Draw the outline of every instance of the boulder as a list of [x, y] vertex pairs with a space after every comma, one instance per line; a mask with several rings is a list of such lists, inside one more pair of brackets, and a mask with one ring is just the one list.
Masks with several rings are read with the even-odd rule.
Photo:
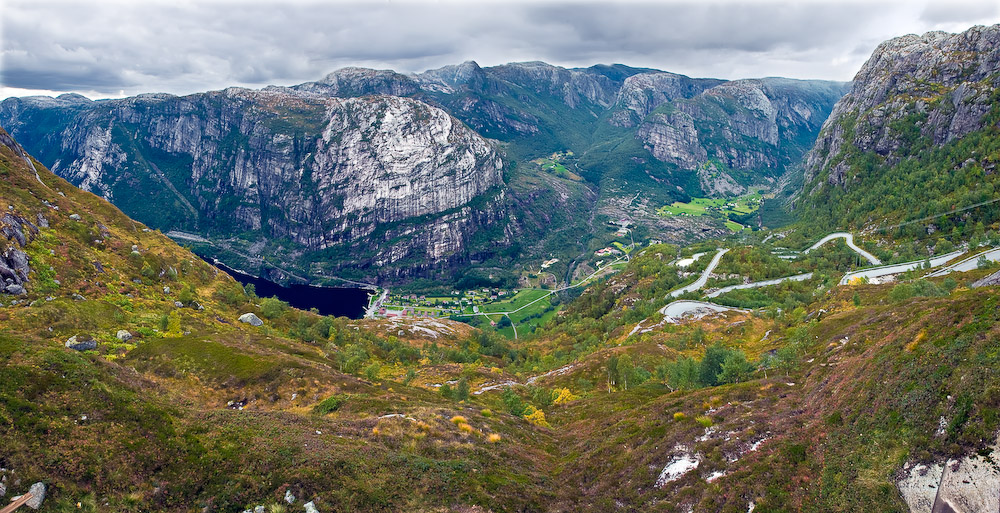
[[253, 326], [259, 326], [263, 325], [263, 321], [253, 313], [245, 313], [238, 318], [239, 322], [247, 323]]
[[72, 214], [68, 217], [72, 220], [76, 221], [80, 221], [81, 220], [81, 216], [78, 214]]
[[8, 293], [14, 295], [26, 295], [26, 291], [23, 286], [15, 284], [11, 284], [6, 286], [4, 290]]
[[44, 484], [45, 483], [37, 482], [30, 487], [29, 492], [32, 496], [32, 498], [24, 504], [32, 509], [37, 510], [39, 509], [46, 495], [46, 488]]
[[96, 340], [91, 339], [87, 340], [78, 340], [77, 336], [73, 336], [65, 342], [65, 347], [75, 350], [80, 351], [94, 350], [97, 346]]
[[319, 513], [318, 510], [315, 505], [314, 502], [311, 501], [304, 504], [305, 512], [308, 513]]
[[128, 331], [124, 330], [119, 330], [116, 335], [116, 336], [120, 341], [125, 342], [129, 341], [133, 338], [132, 334]]
[[294, 503], [296, 498], [295, 497], [290, 490], [286, 490], [285, 497], [284, 496], [285, 501], [289, 504], [293, 504]]

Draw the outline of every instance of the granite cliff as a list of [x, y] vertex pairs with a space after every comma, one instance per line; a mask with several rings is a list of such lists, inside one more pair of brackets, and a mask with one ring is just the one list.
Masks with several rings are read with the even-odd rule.
[[[158, 93], [96, 102], [77, 95], [7, 99], [0, 104], [0, 123], [56, 173], [108, 199], [139, 220], [166, 231], [193, 232], [216, 246], [205, 251], [234, 265], [259, 271], [290, 267], [303, 279], [334, 276], [402, 282], [416, 278], [452, 279], [483, 263], [492, 275], [518, 266], [523, 259], [560, 257], [567, 262], [587, 252], [605, 220], [629, 219], [655, 237], [681, 242], [721, 231], [708, 220], [664, 220], [655, 214], [660, 205], [692, 196], [740, 194], [750, 184], [766, 186], [798, 161], [844, 87], [838, 83], [776, 79], [730, 81], [692, 78], [656, 70], [615, 65], [568, 69], [539, 62], [516, 63], [484, 68], [472, 61], [415, 74], [357, 68], [340, 69], [315, 82], [256, 91], [235, 88], [180, 97]], [[571, 165], [583, 180], [573, 181], [545, 174], [531, 161], [567, 150], [576, 156]]]
[[[221, 238], [251, 232], [249, 247], [259, 254], [268, 246], [284, 260], [295, 259], [294, 253], [349, 248], [352, 261], [337, 264], [383, 267], [410, 256], [431, 266], [462, 256], [466, 240], [481, 225], [503, 217], [500, 208], [503, 160], [494, 146], [445, 112], [414, 99], [391, 96], [343, 98], [277, 90], [255, 91], [233, 88], [224, 91], [181, 97], [158, 94], [92, 104], [58, 132], [47, 134], [42, 143], [62, 149], [51, 168], [80, 186], [114, 201], [142, 220], [162, 229], [188, 230]], [[77, 98], [61, 98], [44, 103], [36, 115], [44, 116]], [[15, 131], [24, 131], [36, 118], [15, 115], [6, 122]], [[481, 205], [474, 212], [468, 205], [476, 198]]]
[[[988, 27], [978, 26], [958, 34], [937, 32], [899, 37], [882, 43], [857, 74], [849, 93], [838, 102], [805, 161], [806, 188], [800, 203], [806, 210], [824, 213], [819, 216], [861, 226], [874, 226], [888, 221], [913, 219], [971, 205], [994, 198], [999, 157], [996, 151], [997, 124], [1000, 114], [1000, 24]], [[914, 228], [931, 232], [954, 225], [945, 220]], [[971, 211], [982, 222], [995, 218], [996, 212]]]

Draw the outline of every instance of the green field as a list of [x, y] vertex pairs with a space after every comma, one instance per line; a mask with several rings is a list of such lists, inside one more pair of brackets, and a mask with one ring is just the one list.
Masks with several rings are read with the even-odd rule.
[[567, 157], [572, 157], [573, 152], [566, 152], [564, 153], [555, 153], [547, 158], [540, 158], [533, 161], [543, 170], [553, 174], [561, 178], [577, 181], [583, 181], [582, 177], [571, 171], [564, 165], [563, 160]]
[[[665, 217], [672, 216], [710, 216], [722, 219], [728, 219], [730, 214], [741, 215], [747, 215], [756, 212], [762, 203], [764, 197], [759, 190], [736, 198], [694, 198], [688, 203], [677, 202], [657, 209], [658, 214]], [[733, 231], [740, 231], [745, 228], [737, 223], [727, 220], [726, 227]]]
[[[519, 291], [512, 297], [508, 299], [489, 303], [489, 304], [480, 305], [480, 312], [488, 313], [493, 312], [504, 312], [516, 310], [538, 299], [548, 295], [551, 292], [546, 290], [528, 289]], [[548, 301], [540, 301], [530, 307], [517, 313], [524, 314], [530, 310], [535, 310], [538, 306], [543, 304], [548, 305]], [[545, 309], [543, 305], [539, 310]], [[471, 308], [466, 310], [471, 313]]]
[[657, 211], [660, 216], [682, 215], [684, 214], [693, 216], [704, 215], [714, 212], [718, 212], [724, 215], [729, 213], [748, 214], [756, 211], [759, 207], [763, 198], [761, 192], [755, 192], [735, 198], [692, 198], [691, 202], [686, 203], [676, 202], [670, 205], [662, 207]]

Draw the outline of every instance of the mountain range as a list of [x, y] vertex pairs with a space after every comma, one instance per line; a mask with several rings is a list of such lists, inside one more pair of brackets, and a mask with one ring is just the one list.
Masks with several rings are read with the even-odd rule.
[[[180, 97], [156, 93], [117, 100], [90, 101], [81, 96], [10, 98], [0, 104], [0, 121], [32, 154], [72, 183], [109, 199], [131, 216], [165, 232], [186, 232], [213, 242], [201, 252], [282, 281], [296, 275], [315, 282], [331, 276], [398, 284], [425, 277], [445, 282], [488, 275], [515, 278], [508, 270], [535, 267], [543, 260], [559, 257], [560, 280], [611, 240], [605, 223], [625, 221], [649, 237], [678, 242], [726, 233], [719, 221], [663, 218], [655, 213], [660, 206], [695, 196], [741, 195], [752, 185], [773, 189], [778, 178], [797, 167], [846, 84], [773, 78], [731, 81], [704, 79], [620, 65], [567, 69], [539, 62], [517, 63], [487, 68], [468, 62], [412, 75], [358, 68], [340, 69], [315, 82], [256, 91], [237, 88]], [[545, 171], [537, 162], [556, 155], [560, 174]]]

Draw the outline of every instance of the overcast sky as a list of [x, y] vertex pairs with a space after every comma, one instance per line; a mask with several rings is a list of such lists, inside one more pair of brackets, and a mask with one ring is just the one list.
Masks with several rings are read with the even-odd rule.
[[973, 25], [1000, 23], [1000, 1], [793, 1], [589, 1], [451, 2], [383, 1], [356, 2], [314, 1], [93, 1], [0, 0], [2, 55], [0, 63], [0, 97], [77, 92], [96, 99], [148, 92], [191, 93], [237, 85], [256, 88], [271, 84], [288, 85], [315, 80], [340, 67], [359, 66], [416, 72], [473, 59], [483, 66], [537, 59], [568, 67], [616, 63], [655, 68], [698, 77], [739, 78], [770, 76], [850, 80], [879, 42], [892, 37], [931, 30], [961, 31]]

